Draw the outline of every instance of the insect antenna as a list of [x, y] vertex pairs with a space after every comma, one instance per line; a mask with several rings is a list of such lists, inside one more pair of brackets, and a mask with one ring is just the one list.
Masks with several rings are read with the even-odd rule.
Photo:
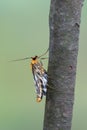
[[31, 59], [31, 57], [27, 57], [20, 59], [12, 60], [9, 62], [21, 61]]
[[42, 60], [48, 59], [48, 57], [42, 57], [44, 58], [39, 58]]
[[[44, 53], [37, 58], [41, 58], [42, 59], [41, 57], [45, 55], [46, 55], [49, 50], [49, 48], [48, 48], [45, 53]], [[42, 58], [44, 59], [46, 58]]]
[[[9, 61], [10, 62], [21, 61], [25, 60], [32, 59], [32, 57], [25, 57], [25, 58], [13, 60]], [[49, 47], [46, 52], [39, 56], [38, 58], [42, 59], [43, 60], [48, 58], [40, 58], [45, 55], [46, 55], [47, 51], [48, 53]]]

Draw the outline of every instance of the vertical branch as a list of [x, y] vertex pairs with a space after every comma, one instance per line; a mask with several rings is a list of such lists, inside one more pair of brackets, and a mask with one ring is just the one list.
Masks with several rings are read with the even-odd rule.
[[48, 80], [48, 84], [52, 87], [48, 87], [48, 89], [46, 101], [45, 115], [44, 120], [44, 126], [43, 130], [71, 130], [72, 115], [74, 98], [74, 93], [76, 74], [76, 70], [77, 60], [78, 50], [79, 32], [80, 22], [82, 3], [83, 5], [83, 0], [51, 0], [50, 13], [49, 17], [50, 33], [50, 47], [49, 56], [48, 75], [49, 79]]

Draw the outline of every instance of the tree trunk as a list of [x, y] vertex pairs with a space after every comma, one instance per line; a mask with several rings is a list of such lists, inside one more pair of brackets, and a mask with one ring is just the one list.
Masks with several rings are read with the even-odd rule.
[[79, 32], [80, 25], [81, 9], [83, 4], [83, 0], [51, 0], [50, 15], [49, 14], [50, 33], [50, 38], [49, 55], [48, 74], [48, 85], [49, 83], [48, 90], [46, 100], [45, 114], [44, 121], [44, 126], [43, 130], [71, 130], [72, 115], [74, 98], [74, 93], [76, 74], [77, 56], [78, 52], [78, 48]]

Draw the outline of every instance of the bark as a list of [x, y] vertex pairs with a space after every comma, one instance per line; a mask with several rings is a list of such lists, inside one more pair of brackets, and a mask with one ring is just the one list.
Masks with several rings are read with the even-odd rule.
[[46, 99], [45, 113], [44, 122], [44, 126], [43, 130], [71, 130], [72, 117], [74, 98], [74, 93], [76, 74], [76, 67], [77, 63], [78, 47], [79, 33], [80, 23], [81, 11], [83, 3], [83, 0], [51, 0], [50, 13], [49, 18], [50, 32], [50, 36], [49, 55], [48, 74], [49, 80], [48, 78], [48, 83], [49, 85], [47, 94]]

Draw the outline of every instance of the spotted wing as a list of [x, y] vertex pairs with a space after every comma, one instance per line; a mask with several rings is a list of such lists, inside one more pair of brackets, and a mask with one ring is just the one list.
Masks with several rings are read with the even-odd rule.
[[42, 99], [43, 95], [46, 95], [47, 89], [47, 74], [41, 63], [36, 63], [38, 64], [33, 64], [32, 67], [32, 71], [34, 79], [36, 90], [37, 97], [37, 101], [40, 102]]

